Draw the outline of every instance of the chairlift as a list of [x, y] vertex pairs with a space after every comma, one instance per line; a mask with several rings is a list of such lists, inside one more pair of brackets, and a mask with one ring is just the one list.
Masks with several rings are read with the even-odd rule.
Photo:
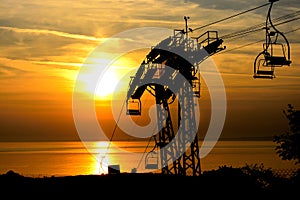
[[126, 114], [129, 115], [141, 115], [141, 103], [140, 99], [129, 99], [126, 103]]
[[145, 157], [145, 168], [148, 169], [158, 169], [158, 153], [154, 151], [150, 151], [150, 153], [149, 151]]
[[286, 58], [284, 45], [281, 43], [271, 43], [270, 42], [269, 47], [271, 53], [267, 52], [265, 54], [266, 65], [271, 66], [278, 67], [285, 66], [289, 66], [291, 63], [291, 61]]
[[[266, 34], [265, 33], [266, 40], [263, 46], [263, 51], [258, 54], [254, 62], [254, 78], [263, 78], [272, 79], [275, 77], [274, 72], [275, 67], [290, 66], [291, 62], [290, 57], [290, 46], [288, 41], [284, 34], [281, 32], [273, 25], [270, 14], [274, 2], [279, 0], [269, 0], [270, 4], [266, 20], [266, 28], [265, 26]], [[284, 43], [280, 43], [279, 40], [280, 38], [283, 39]]]
[[254, 62], [254, 73], [253, 77], [256, 78], [271, 79], [275, 78], [274, 69], [274, 67], [272, 66], [267, 65], [267, 63], [265, 57], [265, 53], [263, 52], [261, 52], [256, 58]]

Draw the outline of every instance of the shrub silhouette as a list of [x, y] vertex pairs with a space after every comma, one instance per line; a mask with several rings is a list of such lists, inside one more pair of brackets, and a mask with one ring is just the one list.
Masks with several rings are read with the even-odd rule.
[[284, 115], [288, 119], [289, 123], [289, 130], [284, 133], [279, 135], [275, 135], [273, 140], [277, 145], [275, 148], [276, 152], [282, 160], [294, 160], [296, 164], [300, 164], [300, 110], [295, 110], [293, 106], [290, 104], [288, 104], [288, 109], [283, 111]]

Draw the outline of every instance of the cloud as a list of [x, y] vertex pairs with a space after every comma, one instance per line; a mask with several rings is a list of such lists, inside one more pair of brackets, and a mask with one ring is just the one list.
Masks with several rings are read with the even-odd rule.
[[[264, 5], [269, 3], [269, 1], [265, 0], [253, 0], [249, 1], [235, 0], [210, 0], [212, 1], [204, 0], [188, 0], [188, 2], [191, 2], [197, 4], [202, 8], [206, 8], [218, 10], [232, 10], [241, 11], [245, 10], [259, 6]], [[299, 1], [297, 0], [281, 0], [279, 1], [274, 3], [274, 6], [277, 7], [288, 9], [297, 8], [295, 7], [300, 7]]]
[[60, 66], [64, 69], [73, 70], [78, 70], [78, 68], [82, 66], [82, 63], [76, 63], [64, 62], [48, 61], [30, 61], [35, 64], [48, 65]]
[[104, 38], [96, 38], [98, 37], [84, 35], [76, 34], [69, 33], [57, 31], [40, 29], [29, 29], [12, 27], [0, 26], [0, 29], [10, 30], [15, 32], [22, 33], [27, 33], [44, 34], [50, 34], [63, 37], [75, 39], [85, 40], [96, 41], [100, 42], [106, 39]]
[[95, 40], [102, 40], [99, 38], [75, 34], [70, 34], [61, 32], [37, 29], [22, 29], [14, 27], [0, 27], [0, 32], [2, 48], [1, 50], [0, 57], [5, 58], [12, 60], [42, 61], [65, 62], [75, 63], [80, 62], [86, 57], [89, 51], [101, 42]]
[[25, 70], [14, 67], [8, 66], [1, 64], [0, 67], [0, 77], [3, 78], [7, 78], [20, 75], [23, 75], [28, 72]]
[[[41, 119], [41, 115], [37, 115], [33, 118], [28, 117], [26, 111], [31, 110], [37, 113], [46, 113], [44, 108], [51, 106], [49, 113], [69, 112], [62, 111], [70, 102], [73, 82], [76, 77], [78, 69], [89, 53], [106, 39], [127, 30], [144, 27], [161, 27], [171, 29], [181, 29], [185, 27], [183, 16], [190, 16], [189, 27], [194, 28], [225, 18], [242, 11], [267, 3], [268, 0], [162, 0], [122, 0], [116, 1], [100, 0], [47, 0], [43, 1], [31, 0], [22, 1], [18, 0], [7, 0], [1, 5], [0, 20], [0, 41], [1, 45], [0, 60], [0, 80], [2, 104], [7, 113], [15, 112], [17, 117], [23, 109], [25, 119], [35, 127], [36, 119]], [[223, 74], [229, 99], [243, 100], [239, 106], [256, 112], [255, 105], [248, 100], [259, 101], [262, 93], [266, 92], [263, 105], [270, 105], [280, 98], [286, 100], [299, 98], [299, 86], [295, 77], [299, 74], [297, 57], [299, 47], [292, 43], [292, 51], [293, 67], [278, 72], [279, 78], [270, 82], [256, 81], [252, 80], [253, 60], [261, 48], [261, 44], [252, 45], [245, 48], [212, 57]], [[209, 30], [218, 30], [220, 36], [240, 30], [265, 21], [267, 7], [252, 12], [208, 27]], [[134, 47], [138, 42], [150, 47], [161, 39], [162, 34], [157, 34], [149, 39], [150, 31], [149, 35], [137, 34], [134, 40], [115, 40], [108, 45], [107, 52], [101, 54], [107, 56], [119, 51], [128, 46]], [[271, 13], [274, 18], [299, 10], [300, 4], [298, 0], [279, 0]], [[223, 40], [229, 50], [264, 38], [264, 32], [230, 40]], [[61, 125], [61, 116], [52, 117], [57, 121], [56, 126], [48, 125], [40, 128], [49, 129], [49, 135], [53, 134], [52, 127], [66, 127]], [[296, 22], [287, 24], [291, 27], [283, 26], [278, 27], [284, 32], [300, 27]], [[294, 42], [299, 42], [298, 31], [287, 35]], [[143, 52], [134, 58], [137, 63], [144, 58]], [[62, 135], [73, 130], [66, 130], [62, 128], [56, 132]], [[51, 101], [45, 104], [36, 106], [40, 100], [48, 100], [50, 97]], [[16, 131], [31, 133], [31, 129]], [[197, 34], [201, 34], [207, 30], [201, 29]], [[5, 130], [18, 126], [14, 124]], [[14, 104], [9, 105], [10, 100], [14, 100]], [[48, 120], [49, 116], [45, 114], [44, 119]], [[228, 103], [233, 109], [236, 105]], [[100, 54], [95, 57], [101, 59]], [[13, 117], [6, 120], [12, 121]], [[39, 133], [34, 137], [39, 138]], [[246, 112], [244, 116], [250, 116]], [[71, 118], [69, 124], [73, 124]], [[238, 111], [237, 116], [242, 112]], [[16, 109], [15, 104], [19, 105]], [[261, 113], [257, 112], [258, 117]], [[11, 94], [10, 98], [7, 93]], [[277, 124], [275, 120], [273, 124]]]

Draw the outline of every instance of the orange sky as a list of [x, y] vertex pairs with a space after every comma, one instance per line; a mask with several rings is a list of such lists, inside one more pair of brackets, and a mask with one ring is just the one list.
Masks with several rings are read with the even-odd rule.
[[[130, 29], [146, 27], [157, 27], [171, 29], [184, 29], [184, 23], [183, 16], [190, 16], [189, 26], [193, 28], [221, 19], [250, 8], [265, 4], [267, 0], [256, 0], [249, 2], [241, 2], [237, 0], [193, 1], [147, 0], [132, 1], [122, 0], [117, 3], [113, 1], [80, 0], [76, 1], [63, 0], [57, 1], [47, 1], [30, 0], [24, 1], [10, 0], [0, 4], [0, 118], [0, 141], [47, 140], [79, 140], [73, 117], [72, 98], [75, 81], [82, 65], [95, 49], [105, 41], [114, 35]], [[227, 108], [225, 125], [221, 137], [226, 138], [239, 137], [246, 138], [250, 137], [269, 136], [285, 131], [287, 127], [287, 121], [283, 115], [282, 110], [287, 108], [287, 104], [292, 103], [296, 108], [300, 107], [300, 59], [299, 30], [286, 35], [290, 42], [292, 66], [279, 69], [275, 72], [277, 76], [274, 80], [257, 80], [252, 78], [253, 70], [253, 62], [256, 56], [262, 49], [262, 44], [258, 43], [234, 50], [236, 48], [265, 38], [263, 30], [248, 35], [224, 42], [228, 51], [215, 55], [211, 58], [219, 69], [224, 82], [227, 99]], [[193, 33], [196, 36], [208, 30], [218, 30], [220, 36], [235, 32], [264, 22], [267, 6], [236, 18], [219, 23]], [[124, 56], [115, 62], [104, 85], [111, 85], [134, 67], [138, 66], [146, 55], [149, 49], [145, 49]], [[114, 127], [110, 106], [106, 106], [110, 96], [104, 96], [111, 91], [103, 92], [103, 87], [97, 95], [96, 110], [101, 125], [107, 132], [111, 132]], [[203, 136], [208, 126], [210, 113], [210, 99], [207, 89], [203, 83], [200, 100], [201, 112], [200, 132]], [[272, 13], [274, 18], [298, 11], [300, 6], [299, 1], [281, 0], [274, 5]], [[114, 56], [115, 52], [121, 49], [123, 44], [116, 40], [107, 51], [100, 54], [95, 54], [93, 58], [98, 67], [104, 67], [100, 64]], [[278, 26], [281, 31], [286, 32], [299, 28], [299, 22], [297, 20]], [[139, 35], [139, 42], [155, 45], [160, 39], [164, 39], [163, 35], [154, 35], [150, 41], [145, 41], [146, 35]], [[94, 95], [89, 85], [82, 84], [82, 92], [87, 95]], [[122, 80], [122, 85], [125, 89], [130, 81]]]

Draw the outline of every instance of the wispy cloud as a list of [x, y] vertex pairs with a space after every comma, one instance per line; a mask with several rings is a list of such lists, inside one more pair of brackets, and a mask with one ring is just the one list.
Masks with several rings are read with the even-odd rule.
[[[64, 69], [70, 69], [75, 70], [79, 69], [77, 68], [82, 66], [82, 63], [76, 63], [64, 62], [48, 61], [30, 61], [35, 64], [50, 65], [55, 65], [67, 67], [67, 68]], [[77, 67], [75, 68], [72, 67]]]
[[99, 38], [92, 36], [83, 35], [79, 34], [68, 33], [64, 32], [51, 30], [41, 29], [30, 29], [20, 28], [14, 27], [0, 26], [0, 29], [3, 29], [12, 31], [20, 33], [27, 33], [44, 34], [50, 34], [63, 37], [75, 39], [85, 40], [101, 42], [102, 41], [106, 39], [104, 38]]
[[3, 76], [1, 76], [1, 75], [8, 76], [23, 74], [27, 72], [26, 70], [18, 69], [19, 68], [9, 66], [1, 65], [0, 68], [0, 76], [3, 78]]

